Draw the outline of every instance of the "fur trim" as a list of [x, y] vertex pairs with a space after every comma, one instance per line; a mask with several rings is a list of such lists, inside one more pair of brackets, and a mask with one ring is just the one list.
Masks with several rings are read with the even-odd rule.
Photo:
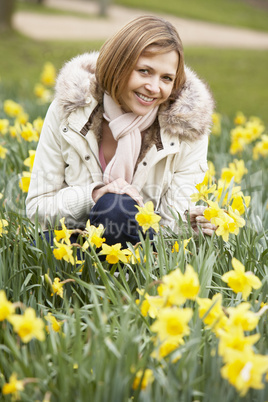
[[184, 85], [177, 95], [176, 99], [172, 105], [165, 104], [160, 108], [159, 115], [159, 122], [161, 127], [170, 135], [179, 135], [181, 139], [193, 141], [198, 139], [202, 135], [209, 135], [212, 123], [212, 115], [214, 107], [214, 103], [213, 98], [206, 84], [197, 77], [197, 76], [189, 67], [185, 66], [186, 80]]
[[[212, 123], [212, 115], [214, 106], [214, 102], [211, 94], [206, 84], [203, 83], [191, 69], [185, 66], [186, 80], [184, 85], [177, 94], [175, 101], [171, 102], [166, 102], [159, 108], [159, 122], [160, 126], [165, 132], [171, 136], [180, 136], [181, 139], [186, 140], [193, 141], [199, 138], [200, 136], [209, 134]], [[66, 119], [68, 115], [80, 107], [85, 107], [93, 96], [101, 105], [102, 103], [102, 94], [97, 87], [94, 73], [98, 56], [98, 52], [92, 52], [78, 56], [69, 61], [62, 69], [59, 74], [56, 85], [56, 99], [59, 105], [61, 118]]]
[[98, 54], [98, 52], [94, 52], [90, 53], [86, 53], [75, 57], [65, 64], [61, 70], [58, 76], [55, 89], [57, 94], [55, 95], [59, 108], [60, 118], [65, 119], [78, 108], [87, 106], [94, 95], [96, 91], [95, 71]]

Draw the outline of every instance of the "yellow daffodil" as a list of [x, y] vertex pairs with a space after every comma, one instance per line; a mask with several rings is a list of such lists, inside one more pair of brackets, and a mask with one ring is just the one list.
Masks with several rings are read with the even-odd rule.
[[[128, 261], [130, 264], [136, 264], [141, 262], [141, 256], [140, 251], [141, 253], [142, 249], [141, 247], [137, 247], [134, 251], [134, 254], [133, 251], [128, 249], [129, 250], [129, 254]], [[145, 261], [146, 260], [146, 256], [145, 255], [143, 261]]]
[[268, 356], [264, 356], [256, 354], [255, 355], [251, 349], [247, 349], [242, 352], [232, 351], [227, 354], [228, 360], [224, 367], [222, 367], [221, 372], [222, 377], [226, 379], [236, 388], [239, 393], [241, 397], [245, 395], [250, 388], [259, 389], [263, 389], [264, 385], [262, 381], [263, 376], [268, 369]]
[[268, 304], [264, 302], [261, 302], [260, 307], [262, 308], [266, 306], [268, 307]]
[[241, 153], [248, 142], [247, 137], [247, 130], [241, 125], [238, 126], [231, 130], [231, 145], [230, 152], [233, 156], [233, 154]]
[[253, 149], [253, 159], [255, 160], [259, 159], [260, 155], [262, 157], [267, 157], [268, 155], [268, 135], [262, 135], [260, 141], [256, 143]]
[[57, 320], [50, 312], [44, 317], [46, 320], [50, 325], [46, 326], [46, 329], [49, 333], [50, 329], [51, 327], [54, 332], [60, 332], [62, 326], [64, 322], [62, 321], [57, 321]]
[[249, 120], [250, 122], [254, 122], [260, 124], [264, 125], [263, 124], [263, 122], [261, 118], [257, 116], [253, 116], [255, 115], [251, 116], [250, 116]]
[[96, 246], [96, 248], [101, 248], [102, 244], [107, 240], [101, 236], [103, 235], [105, 229], [104, 228], [102, 224], [101, 224], [97, 227], [93, 226], [95, 225], [90, 225], [90, 221], [88, 220], [86, 224], [86, 227], [84, 231], [86, 239], [86, 240], [83, 245], [82, 250], [86, 250], [89, 246], [92, 247]]
[[237, 125], [243, 125], [245, 124], [247, 119], [246, 119], [245, 115], [241, 112], [237, 112], [235, 117], [234, 119], [234, 123]]
[[0, 134], [4, 135], [8, 132], [9, 126], [9, 121], [6, 119], [0, 119]]
[[[177, 252], [179, 252], [179, 247], [180, 247], [177, 241], [176, 240], [172, 248], [172, 253]], [[183, 249], [187, 251], [186, 248], [188, 244], [192, 238], [187, 239], [183, 240], [182, 245], [183, 243]]]
[[[73, 231], [68, 229], [67, 228], [65, 224], [65, 217], [64, 217], [60, 219], [60, 221], [62, 229], [58, 230], [54, 230], [54, 233], [56, 241], [58, 242], [61, 240], [63, 240], [66, 244], [70, 245], [71, 244], [70, 240], [71, 234], [72, 236]], [[58, 259], [60, 259], [59, 257]], [[57, 253], [56, 254], [57, 256]]]
[[223, 212], [220, 217], [217, 217], [213, 219], [213, 223], [217, 226], [216, 233], [218, 236], [222, 236], [223, 240], [228, 243], [230, 233], [233, 233], [237, 235], [239, 231], [239, 229], [230, 215], [224, 212]]
[[208, 199], [208, 194], [214, 193], [216, 190], [216, 184], [212, 185], [211, 187], [207, 187], [207, 185], [202, 183], [197, 184], [195, 187], [198, 191], [198, 193], [193, 193], [190, 197], [192, 202], [195, 203], [201, 200], [206, 202]]
[[156, 321], [151, 325], [151, 330], [156, 333], [160, 341], [165, 341], [167, 340], [172, 341], [176, 341], [181, 344], [184, 344], [184, 339], [182, 338], [190, 333], [190, 329], [188, 324], [192, 317], [193, 313], [191, 308], [166, 307], [159, 310]]
[[[217, 190], [215, 192], [216, 199], [218, 202], [222, 201], [222, 207], [227, 205], [227, 202], [229, 198], [229, 203], [233, 197], [237, 195], [241, 195], [241, 187], [239, 186], [233, 186], [230, 194], [230, 189], [229, 189], [227, 184], [221, 178], [218, 182]], [[223, 196], [224, 193], [224, 198]]]
[[248, 171], [248, 169], [246, 168], [243, 160], [239, 160], [235, 159], [232, 163], [229, 163], [229, 168], [223, 168], [221, 174], [221, 179], [226, 182], [226, 185], [230, 183], [232, 178], [234, 178], [234, 182], [239, 184], [241, 181], [243, 177]]
[[4, 228], [8, 226], [8, 222], [4, 219], [0, 219], [0, 238], [3, 234], [7, 234], [9, 232]]
[[[60, 278], [56, 277], [52, 283], [52, 281], [48, 273], [44, 275], [44, 278], [47, 284], [48, 284], [51, 291], [51, 296], [55, 295], [53, 294], [59, 295], [62, 299], [63, 297], [63, 287], [66, 283], [76, 281], [73, 279], [67, 279], [63, 281], [60, 281]], [[50, 316], [50, 314], [47, 315]], [[53, 318], [52, 319], [53, 321]]]
[[3, 321], [8, 318], [15, 313], [15, 308], [13, 304], [7, 300], [6, 295], [4, 290], [0, 290], [0, 321]]
[[41, 133], [42, 127], [43, 127], [44, 119], [43, 119], [40, 117], [36, 118], [33, 122], [33, 126], [36, 131], [37, 131], [38, 135], [42, 134]]
[[20, 137], [21, 131], [21, 126], [17, 123], [15, 123], [14, 126], [10, 126], [9, 129], [9, 133], [11, 137], [16, 138], [20, 143], [21, 139]]
[[234, 326], [239, 326], [245, 331], [251, 331], [255, 329], [259, 321], [259, 316], [254, 312], [250, 310], [251, 306], [248, 302], [243, 302], [238, 305], [239, 306], [233, 307], [228, 307], [227, 309], [227, 313], [229, 316], [228, 321], [228, 325], [229, 327]]
[[[165, 340], [167, 341], [161, 342], [160, 341], [159, 345], [157, 344], [154, 350], [151, 355], [152, 357], [157, 359], [160, 360], [168, 356], [169, 355], [177, 349], [179, 348], [180, 344], [179, 342], [175, 341]], [[172, 360], [172, 363], [175, 363], [181, 356], [181, 354], [179, 352], [177, 357]]]
[[[238, 229], [245, 226], [245, 221], [240, 215], [240, 214], [235, 211], [233, 211], [232, 207], [228, 207], [228, 213], [229, 215], [233, 220], [235, 224], [236, 228]], [[233, 232], [231, 232], [237, 234], [238, 232], [237, 230]]]
[[29, 167], [29, 171], [32, 172], [34, 162], [36, 151], [34, 150], [29, 150], [29, 157], [24, 160], [24, 165], [28, 167]]
[[211, 132], [215, 135], [220, 135], [221, 131], [221, 122], [222, 118], [221, 114], [217, 113], [213, 113], [212, 116], [212, 121], [213, 123]]
[[40, 102], [42, 103], [46, 103], [50, 102], [51, 98], [52, 98], [52, 94], [50, 90], [46, 88], [43, 84], [39, 83], [35, 85], [34, 89], [34, 93], [37, 98], [39, 98]]
[[222, 295], [220, 293], [213, 295], [212, 299], [206, 298], [196, 298], [199, 306], [198, 312], [199, 310], [199, 316], [208, 327], [214, 330], [217, 334], [219, 329], [225, 329], [227, 322], [227, 318], [223, 311], [222, 306]]
[[19, 186], [23, 192], [27, 193], [29, 189], [31, 178], [31, 172], [27, 172], [25, 171], [21, 173], [23, 174], [22, 175], [19, 182]]
[[19, 315], [15, 314], [10, 316], [9, 320], [13, 326], [14, 331], [18, 334], [24, 343], [27, 343], [34, 338], [36, 338], [41, 341], [45, 341], [44, 327], [44, 323], [42, 319], [37, 317], [34, 309], [30, 307], [25, 310], [24, 315]]
[[33, 142], [38, 142], [39, 138], [39, 136], [37, 132], [34, 128], [32, 124], [31, 123], [27, 123], [27, 124], [22, 126], [21, 133], [21, 137], [25, 140], [29, 142], [35, 141]]
[[51, 293], [51, 295], [55, 294], [61, 297], [62, 299], [63, 297], [63, 289], [64, 283], [60, 281], [60, 278], [56, 277], [53, 282], [51, 286], [52, 286], [53, 293]]
[[247, 349], [252, 347], [260, 338], [260, 334], [256, 334], [247, 336], [245, 336], [243, 329], [239, 326], [232, 326], [226, 331], [219, 331], [219, 348], [218, 346], [219, 355], [225, 359], [226, 353], [230, 351], [234, 350], [242, 352]]
[[41, 81], [43, 85], [47, 86], [51, 86], [51, 87], [55, 85], [56, 74], [56, 70], [54, 66], [51, 62], [46, 62], [43, 68], [43, 70], [41, 74]]
[[65, 244], [61, 242], [61, 243], [56, 240], [56, 238], [54, 238], [54, 243], [57, 248], [55, 248], [53, 249], [53, 253], [56, 259], [61, 260], [63, 259], [64, 260], [67, 262], [69, 262], [73, 265], [77, 264], [76, 263], [76, 262], [73, 255], [73, 246], [70, 244]]
[[136, 300], [136, 304], [140, 305], [141, 314], [145, 317], [148, 315], [152, 318], [156, 318], [160, 309], [166, 304], [164, 299], [162, 297], [158, 296], [151, 296], [147, 293], [144, 294], [144, 292], [144, 290], [137, 289], [137, 292], [142, 296], [144, 295], [144, 299], [141, 303], [141, 300], [139, 299]]
[[161, 297], [166, 300], [169, 305], [176, 305], [178, 306], [184, 304], [187, 299], [195, 300], [200, 288], [198, 276], [191, 265], [187, 264], [184, 275], [179, 268], [162, 277], [162, 284], [158, 288], [158, 292]]
[[128, 260], [129, 250], [121, 250], [121, 243], [117, 243], [111, 246], [110, 246], [106, 244], [102, 244], [102, 250], [100, 251], [100, 255], [106, 255], [106, 260], [107, 260], [109, 264], [115, 264], [119, 262], [120, 261], [127, 264]]
[[136, 374], [132, 387], [135, 390], [139, 388], [142, 390], [146, 389], [148, 385], [152, 383], [154, 381], [154, 377], [153, 372], [151, 369], [148, 369], [144, 370], [139, 370]]
[[[159, 310], [164, 305], [164, 301], [163, 298], [155, 296], [150, 296], [146, 294], [145, 296], [145, 300], [142, 301], [140, 309], [141, 309], [141, 313], [145, 318], [148, 314], [152, 319], [156, 318]], [[140, 302], [140, 300], [136, 300], [136, 302]]]
[[7, 100], [5, 101], [4, 102], [4, 110], [6, 114], [10, 117], [16, 117], [22, 113], [23, 113], [23, 110], [22, 106], [12, 100]]
[[144, 233], [150, 228], [153, 228], [155, 232], [159, 232], [159, 222], [162, 218], [154, 212], [154, 206], [152, 201], [148, 201], [150, 202], [145, 203], [144, 207], [141, 207], [137, 205], [136, 206], [139, 212], [135, 215], [135, 218], [140, 226], [141, 226]]
[[27, 113], [23, 112], [17, 116], [15, 122], [15, 123], [23, 125], [26, 125], [28, 123], [29, 115]]
[[0, 157], [1, 159], [5, 159], [6, 157], [7, 152], [8, 154], [8, 149], [4, 147], [1, 145], [0, 146]]
[[232, 210], [239, 213], [239, 215], [240, 215], [244, 214], [245, 210], [245, 207], [248, 208], [250, 203], [251, 197], [249, 196], [237, 195], [233, 197], [231, 203]]
[[255, 120], [250, 120], [245, 124], [245, 128], [248, 134], [249, 142], [252, 142], [260, 137], [263, 133], [265, 129], [265, 127], [262, 123], [261, 121]]
[[245, 268], [243, 264], [238, 260], [236, 258], [232, 258], [232, 265], [234, 270], [227, 272], [222, 276], [222, 280], [227, 283], [230, 288], [236, 293], [242, 292], [243, 299], [246, 300], [253, 289], [259, 289], [262, 285], [261, 281], [253, 273], [249, 271], [245, 273]]
[[241, 154], [242, 150], [243, 152], [244, 147], [244, 143], [240, 140], [236, 139], [237, 140], [233, 140], [231, 144], [230, 150], [230, 154], [232, 155]]
[[4, 384], [2, 390], [3, 395], [13, 394], [13, 395], [16, 401], [17, 400], [19, 399], [19, 392], [24, 390], [24, 384], [23, 380], [17, 380], [17, 374], [13, 372], [9, 379], [9, 382]]
[[212, 223], [215, 224], [214, 220], [219, 217], [220, 218], [224, 211], [219, 207], [218, 202], [213, 202], [215, 201], [208, 200], [207, 203], [209, 206], [209, 207], [205, 209], [203, 214], [206, 219]]

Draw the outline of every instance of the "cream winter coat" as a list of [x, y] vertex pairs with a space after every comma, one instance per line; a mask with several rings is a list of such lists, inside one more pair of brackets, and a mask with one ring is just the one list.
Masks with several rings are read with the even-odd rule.
[[[83, 226], [93, 205], [92, 192], [95, 187], [103, 185], [102, 178], [103, 173], [99, 159], [99, 145], [102, 134], [101, 126], [103, 109], [102, 94], [97, 87], [94, 73], [98, 53], [83, 54], [73, 59], [64, 66], [59, 75], [56, 87], [56, 96], [47, 113], [37, 149], [28, 196], [26, 200], [26, 209], [28, 217], [34, 222], [36, 213], [40, 223], [45, 230], [51, 222], [53, 226], [57, 218], [65, 217], [67, 225], [72, 227]], [[202, 181], [207, 167], [207, 148], [214, 102], [204, 83], [186, 66], [186, 82], [174, 102], [167, 101], [159, 107], [158, 118], [145, 133], [132, 184], [136, 186], [143, 197], [144, 201], [152, 200], [156, 209], [162, 217], [161, 223], [175, 229], [174, 215], [181, 214], [190, 206], [190, 195], [195, 192], [195, 185]]]

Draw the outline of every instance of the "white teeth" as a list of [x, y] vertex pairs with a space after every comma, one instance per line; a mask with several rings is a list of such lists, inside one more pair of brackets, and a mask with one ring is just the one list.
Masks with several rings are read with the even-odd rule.
[[155, 98], [150, 98], [145, 96], [141, 94], [139, 94], [137, 92], [137, 96], [143, 100], [149, 102], [153, 101], [154, 99]]

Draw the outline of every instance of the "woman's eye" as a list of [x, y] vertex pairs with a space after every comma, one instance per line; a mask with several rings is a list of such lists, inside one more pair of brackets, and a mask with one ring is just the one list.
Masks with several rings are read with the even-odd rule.
[[140, 72], [144, 74], [148, 74], [149, 72], [149, 70], [147, 69], [139, 69], [139, 73]]
[[173, 79], [172, 78], [168, 76], [164, 76], [163, 79], [166, 81], [173, 82]]

